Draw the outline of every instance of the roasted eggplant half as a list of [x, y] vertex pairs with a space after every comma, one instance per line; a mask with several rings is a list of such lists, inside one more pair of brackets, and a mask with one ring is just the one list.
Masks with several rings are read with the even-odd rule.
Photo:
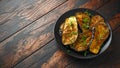
[[109, 29], [105, 23], [106, 22], [98, 22], [96, 26], [95, 27], [95, 33], [94, 38], [91, 45], [90, 46], [89, 50], [91, 50], [89, 51], [95, 54], [98, 54], [102, 45], [107, 38], [108, 38], [109, 34]]
[[90, 21], [90, 17], [87, 13], [83, 13], [80, 12], [76, 13], [76, 15], [75, 15], [77, 19], [78, 24], [79, 24], [83, 32], [87, 31], [89, 29], [90, 23], [91, 19]]
[[75, 16], [71, 16], [71, 17], [65, 19], [65, 22], [61, 25], [60, 29], [62, 30], [62, 42], [64, 45], [68, 45], [73, 44], [76, 40], [78, 36], [78, 26], [77, 21]]
[[84, 33], [80, 33], [78, 36], [77, 40], [75, 41], [76, 42], [71, 45], [70, 46], [71, 48], [78, 52], [81, 52], [87, 50], [92, 40], [92, 31], [88, 31]]

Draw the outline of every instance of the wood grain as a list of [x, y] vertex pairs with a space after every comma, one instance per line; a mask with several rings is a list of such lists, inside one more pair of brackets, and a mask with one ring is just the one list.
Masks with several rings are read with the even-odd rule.
[[[20, 67], [24, 65], [25, 67], [29, 67], [34, 68], [41, 67], [45, 68], [43, 67], [47, 68], [52, 67], [52, 68], [59, 67], [64, 67], [70, 63], [76, 60], [75, 58], [69, 56], [65, 56], [67, 55], [65, 54], [60, 50], [57, 48], [57, 46], [58, 46], [55, 41], [54, 42], [50, 42], [54, 45], [48, 44], [48, 45], [43, 47], [44, 51], [41, 51], [41, 49], [39, 50], [35, 53], [26, 59], [22, 62], [16, 66], [14, 67], [17, 68], [22, 68]], [[35, 55], [40, 56], [38, 57], [39, 61], [36, 60], [38, 59], [34, 60], [30, 60], [35, 58]], [[50, 50], [46, 48], [48, 48], [48, 46], [52, 46], [50, 47], [53, 48], [51, 51], [51, 49]], [[45, 56], [40, 54], [43, 53], [48, 55]], [[52, 54], [52, 55], [47, 53], [50, 52], [51, 52]], [[99, 4], [99, 6], [103, 5], [104, 4]], [[54, 51], [55, 50], [54, 53], [53, 53], [52, 52], [53, 49]], [[61, 7], [65, 8], [63, 6], [65, 5], [61, 6]], [[49, 58], [44, 58], [44, 57], [48, 57]], [[56, 48], [57, 49], [54, 49], [55, 46]], [[51, 26], [54, 27], [54, 26], [55, 25]], [[95, 9], [94, 6], [93, 8]], [[97, 6], [96, 9], [98, 8]], [[98, 2], [97, 0], [96, 2]], [[49, 56], [50, 55], [52, 56]], [[63, 59], [64, 58], [66, 59]], [[43, 59], [45, 60], [42, 60]]]
[[[118, 13], [120, 13], [120, 8], [119, 10], [120, 6], [119, 3], [120, 5], [120, 0], [110, 0], [110, 2], [106, 4], [102, 7], [97, 10], [97, 12], [101, 13], [106, 19], [109, 19], [113, 16]], [[104, 10], [104, 11], [103, 12], [103, 10]]]
[[[43, 17], [35, 22], [30, 24], [30, 26], [26, 27], [22, 30], [20, 30], [20, 31], [16, 33], [12, 36], [4, 41], [0, 43], [0, 57], [1, 63], [0, 61], [0, 66], [4, 68], [4, 67], [6, 68], [7, 67], [11, 67], [17, 63], [22, 60], [27, 56], [33, 53], [33, 52], [49, 42], [49, 41], [53, 39], [53, 36], [52, 31], [51, 32], [51, 33], [47, 31], [51, 30], [53, 30], [54, 27], [48, 27], [54, 24], [51, 24], [55, 22], [55, 20], [59, 14], [53, 17], [52, 16], [56, 13], [57, 13], [58, 12], [52, 11], [54, 12], [55, 12], [55, 13], [47, 14], [49, 15]], [[46, 11], [48, 12], [52, 10], [57, 6], [63, 3], [65, 1], [60, 0], [62, 1], [56, 1], [52, 2], [54, 0], [49, 1], [46, 2], [45, 0], [46, 5], [45, 3], [46, 7], [47, 7], [48, 2], [49, 3], [54, 3], [53, 4], [51, 7], [49, 5], [52, 5], [50, 4], [48, 5], [49, 7], [49, 9], [48, 10], [44, 11], [42, 11], [42, 13], [45, 12], [46, 14]], [[14, 23], [10, 23], [12, 28], [12, 26], [16, 27], [15, 22]], [[18, 22], [22, 22], [20, 19]], [[8, 24], [9, 23], [6, 23], [2, 25]], [[23, 26], [21, 23], [21, 27], [23, 27]], [[25, 20], [23, 23], [26, 23]], [[10, 31], [12, 29], [11, 27]], [[68, 7], [67, 9], [69, 9]], [[5, 26], [4, 28], [6, 28]], [[2, 35], [1, 37], [3, 37]], [[1, 26], [3, 25], [0, 26], [2, 28]]]
[[109, 21], [110, 24], [113, 31], [119, 27], [120, 25], [120, 13], [118, 13], [114, 15]]
[[88, 0], [90, 1], [85, 4], [78, 7], [83, 8], [87, 8], [95, 10], [96, 8], [96, 10], [104, 5], [110, 1], [111, 0]]
[[[54, 68], [59, 66], [59, 68], [63, 68], [65, 64], [66, 65], [69, 61], [67, 61], [71, 59], [70, 58], [71, 57], [65, 54], [65, 53], [60, 50], [59, 49], [55, 40], [52, 41], [46, 45], [46, 46], [42, 48], [38, 51], [34, 53], [34, 54], [29, 57], [28, 58], [27, 60], [26, 58], [24, 63], [19, 63], [22, 65], [18, 65], [14, 68], [22, 68], [20, 67], [29, 68], [27, 67], [36, 68], [40, 68], [38, 67], [45, 68], [52, 68], [50, 67]], [[35, 56], [37, 57], [32, 57]], [[70, 57], [68, 58], [66, 57]], [[22, 66], [23, 65], [25, 66]]]
[[41, 17], [45, 14], [54, 9], [58, 6], [67, 1], [65, 0], [22, 0], [24, 1], [17, 0], [13, 0], [9, 1], [8, 3], [6, 2], [3, 3], [5, 4], [1, 4], [0, 10], [1, 8], [0, 17], [0, 25], [1, 23], [0, 28], [0, 42], [1, 42], [8, 38], [14, 34], [18, 31], [19, 31], [35, 21], [37, 19]]

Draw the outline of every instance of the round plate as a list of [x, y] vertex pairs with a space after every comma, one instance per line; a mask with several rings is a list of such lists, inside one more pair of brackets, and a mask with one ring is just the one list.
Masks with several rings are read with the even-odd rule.
[[[77, 58], [84, 59], [88, 59], [93, 58], [99, 55], [105, 51], [107, 49], [111, 42], [112, 38], [112, 31], [110, 25], [109, 26], [108, 22], [104, 17], [105, 16], [103, 16], [99, 13], [93, 10], [84, 8], [76, 8], [78, 9], [74, 9], [69, 11], [65, 13], [60, 17], [56, 23], [54, 30], [54, 32], [55, 38], [58, 44], [63, 51], [69, 55]], [[104, 18], [105, 22], [107, 25], [110, 31], [109, 35], [105, 42], [103, 44], [100, 51], [97, 55], [89, 53], [85, 56], [84, 56], [82, 52], [77, 52], [73, 50], [69, 47], [66, 46], [62, 44], [62, 38], [60, 34], [60, 31], [59, 30], [61, 25], [65, 20], [67, 18], [71, 16], [76, 16], [74, 15], [78, 12], [85, 12], [86, 11], [90, 13], [92, 14], [90, 15], [99, 15], [103, 17]]]

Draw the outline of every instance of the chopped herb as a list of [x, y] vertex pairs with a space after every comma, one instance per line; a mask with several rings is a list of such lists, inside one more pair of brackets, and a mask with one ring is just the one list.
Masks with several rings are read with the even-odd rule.
[[82, 27], [88, 29], [89, 27], [89, 25], [85, 24], [83, 24]]
[[86, 41], [83, 41], [83, 45], [86, 46]]
[[77, 35], [79, 33], [77, 32], [72, 32], [72, 34]]
[[86, 41], [87, 37], [86, 36], [82, 36], [83, 43], [84, 47], [86, 45]]
[[84, 54], [85, 57], [87, 55], [87, 51], [85, 51]]
[[70, 24], [71, 27], [73, 24], [72, 20], [69, 24]]
[[87, 15], [92, 16], [92, 14], [90, 13]]
[[93, 15], [86, 10], [84, 13], [90, 16], [91, 16]]
[[86, 36], [82, 36], [82, 38], [84, 41], [88, 38]]
[[90, 21], [90, 19], [88, 18], [84, 18], [83, 21], [83, 23], [89, 23]]
[[89, 12], [86, 10], [84, 13], [88, 14]]

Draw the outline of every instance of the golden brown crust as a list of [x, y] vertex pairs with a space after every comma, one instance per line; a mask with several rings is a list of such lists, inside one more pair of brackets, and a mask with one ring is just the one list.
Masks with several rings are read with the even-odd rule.
[[90, 31], [88, 31], [84, 33], [80, 33], [76, 41], [74, 42], [76, 43], [72, 43], [74, 44], [69, 46], [76, 51], [81, 52], [79, 51], [84, 51], [89, 48], [88, 47], [88, 46], [92, 38], [92, 32]]
[[76, 16], [78, 23], [80, 26], [83, 32], [87, 31], [89, 29], [90, 23], [90, 18], [88, 14], [84, 13], [82, 13], [78, 12], [77, 14], [76, 12]]
[[73, 44], [76, 40], [78, 36], [78, 30], [76, 18], [73, 16], [70, 17], [65, 20], [65, 21], [64, 25], [61, 26], [62, 30], [62, 43], [65, 45]]
[[98, 22], [100, 23], [96, 25], [95, 28], [95, 34], [92, 44], [90, 46], [90, 50], [89, 48], [90, 52], [91, 52], [95, 54], [99, 54], [97, 53], [99, 52], [102, 45], [109, 35], [109, 29], [105, 23], [103, 22]]

